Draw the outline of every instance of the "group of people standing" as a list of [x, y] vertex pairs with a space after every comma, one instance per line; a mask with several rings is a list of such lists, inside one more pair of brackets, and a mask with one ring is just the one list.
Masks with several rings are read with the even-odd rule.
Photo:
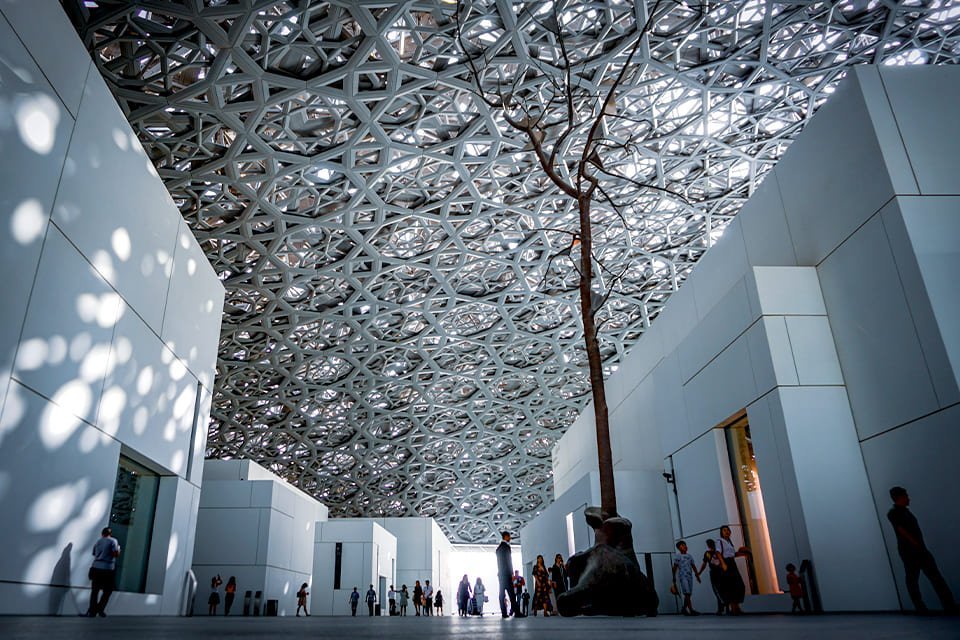
[[[411, 594], [406, 584], [401, 585], [399, 592], [391, 584], [388, 592], [389, 616], [406, 616], [409, 604], [412, 599], [415, 616], [424, 616], [443, 615], [444, 598], [440, 590], [435, 591], [429, 580], [425, 580], [422, 586], [420, 580], [416, 580]], [[371, 585], [366, 597], [371, 616], [373, 614], [373, 605], [376, 601], [376, 593]], [[351, 593], [351, 604], [353, 596]]]
[[[496, 550], [498, 566], [498, 592], [497, 597], [503, 618], [528, 616], [530, 596], [529, 590], [525, 588], [525, 580], [512, 565], [512, 551], [510, 546], [511, 534], [505, 531], [501, 533], [502, 540]], [[538, 555], [532, 573], [534, 583], [533, 606], [533, 615], [542, 610], [545, 616], [558, 614], [557, 600], [569, 587], [569, 583], [565, 563], [561, 554], [556, 554], [554, 564], [547, 568], [543, 555]], [[462, 580], [461, 587], [465, 584]]]
[[[722, 526], [717, 540], [708, 539], [699, 569], [684, 540], [678, 542], [672, 565], [673, 577], [671, 592], [683, 598], [683, 615], [700, 615], [692, 606], [693, 581], [701, 582], [701, 575], [709, 568], [709, 580], [717, 601], [717, 614], [739, 615], [746, 591], [745, 584], [736, 563], [736, 558], [751, 555], [749, 548], [736, 546], [731, 539], [731, 527]], [[908, 593], [918, 613], [927, 611], [919, 590], [919, 575], [924, 572], [933, 584], [945, 612], [957, 613], [958, 609], [952, 594], [924, 540], [916, 518], [909, 510], [910, 498], [905, 488], [897, 486], [889, 490], [893, 505], [887, 515], [896, 535], [899, 554], [904, 564]], [[106, 605], [115, 586], [117, 559], [120, 555], [120, 545], [107, 526], [91, 551], [94, 559], [88, 574], [92, 584], [87, 617], [104, 617]], [[497, 597], [503, 618], [528, 616], [530, 595], [523, 577], [512, 566], [511, 534], [505, 530], [496, 551], [499, 583]], [[532, 573], [534, 581], [533, 614], [556, 615], [558, 598], [570, 587], [563, 557], [558, 553], [548, 569], [542, 555], [538, 555]], [[391, 584], [388, 596], [390, 615], [406, 616], [409, 600], [413, 601], [416, 616], [443, 615], [443, 597], [426, 579], [423, 587], [417, 579], [411, 594], [405, 584], [397, 592]], [[459, 584], [456, 595], [459, 615], [482, 615], [484, 603], [488, 601], [484, 584], [478, 576], [472, 588], [466, 573]], [[787, 564], [787, 581], [795, 612], [804, 612], [805, 589], [794, 564]], [[208, 615], [217, 615], [222, 580], [219, 574], [212, 578], [208, 606]], [[224, 614], [229, 615], [237, 590], [236, 576], [230, 576], [225, 588]], [[308, 583], [303, 583], [297, 593], [297, 617], [301, 610], [307, 615]], [[365, 597], [369, 615], [374, 616], [377, 594], [371, 583]], [[349, 597], [351, 612], [355, 617], [361, 596], [355, 586]]]
[[[533, 609], [533, 616], [537, 615], [538, 611], [542, 610], [545, 617], [551, 615], [558, 615], [558, 609], [557, 604], [559, 596], [565, 592], [569, 586], [565, 563], [561, 554], [557, 553], [554, 562], [549, 568], [545, 566], [543, 555], [538, 555], [532, 571], [534, 582]], [[527, 615], [527, 602], [530, 598], [528, 591], [524, 590], [521, 595], [523, 615]]]
[[[745, 585], [736, 563], [736, 557], [750, 556], [750, 550], [745, 547], [736, 547], [730, 539], [731, 531], [730, 526], [722, 526], [718, 540], [707, 539], [702, 562], [698, 570], [685, 541], [679, 540], [673, 562], [674, 582], [670, 589], [674, 594], [683, 597], [682, 614], [687, 615], [700, 615], [693, 607], [691, 600], [694, 579], [700, 582], [700, 576], [708, 567], [710, 582], [717, 601], [717, 614], [739, 615], [745, 595]], [[904, 565], [906, 589], [917, 613], [924, 614], [929, 612], [919, 589], [919, 579], [921, 572], [928, 577], [939, 599], [944, 613], [957, 614], [960, 610], [946, 581], [940, 572], [933, 555], [926, 546], [917, 519], [909, 509], [910, 498], [906, 488], [895, 486], [888, 491], [893, 505], [886, 515], [896, 535], [898, 553]], [[785, 566], [788, 592], [792, 600], [792, 613], [807, 613], [809, 607], [805, 585], [794, 564], [790, 563]]]

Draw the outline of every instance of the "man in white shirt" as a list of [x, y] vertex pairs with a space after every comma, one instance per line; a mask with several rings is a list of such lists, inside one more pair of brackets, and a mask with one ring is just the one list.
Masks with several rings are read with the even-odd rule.
[[393, 585], [390, 585], [390, 588], [388, 592], [389, 611], [389, 615], [392, 616], [397, 615], [396, 608], [396, 592]]
[[[101, 537], [93, 547], [92, 553], [94, 560], [89, 571], [88, 576], [92, 582], [89, 608], [87, 612], [87, 617], [106, 617], [105, 608], [110, 596], [115, 588], [116, 560], [120, 554], [120, 546], [117, 540], [112, 537], [112, 530], [106, 526], [101, 533]], [[98, 602], [98, 595], [101, 591], [102, 595]]]
[[426, 579], [424, 589], [424, 616], [432, 616], [434, 590], [429, 580]]

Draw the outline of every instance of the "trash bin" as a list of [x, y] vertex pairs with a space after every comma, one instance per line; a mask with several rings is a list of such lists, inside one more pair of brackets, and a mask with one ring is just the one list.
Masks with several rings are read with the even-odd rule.
[[278, 616], [278, 599], [268, 599], [266, 604], [265, 616]]

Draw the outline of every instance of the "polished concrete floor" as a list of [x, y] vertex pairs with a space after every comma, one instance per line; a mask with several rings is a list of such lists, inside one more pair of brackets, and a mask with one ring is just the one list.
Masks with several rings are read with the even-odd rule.
[[524, 640], [599, 640], [603, 638], [618, 640], [640, 637], [680, 640], [699, 638], [714, 640], [827, 640], [857, 638], [876, 640], [911, 638], [927, 640], [960, 640], [960, 617], [920, 617], [896, 614], [875, 615], [831, 615], [800, 617], [784, 615], [747, 615], [737, 618], [661, 616], [653, 619], [577, 618], [534, 618], [502, 620], [498, 617], [460, 619], [456, 617], [415, 618], [316, 617], [241, 618], [174, 618], [110, 617], [103, 619], [35, 617], [0, 617], [0, 637], [4, 640], [50, 640], [56, 638], [111, 640], [246, 638], [328, 639], [387, 640], [439, 640], [456, 637], [471, 640], [490, 640], [501, 638]]

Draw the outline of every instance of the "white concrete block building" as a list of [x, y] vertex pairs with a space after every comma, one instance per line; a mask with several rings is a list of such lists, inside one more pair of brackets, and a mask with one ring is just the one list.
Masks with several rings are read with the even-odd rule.
[[[907, 486], [927, 541], [956, 592], [960, 557], [953, 551], [951, 522], [960, 517], [956, 501], [942, 499], [944, 489], [957, 485], [960, 473], [949, 460], [960, 446], [953, 424], [960, 377], [957, 354], [960, 291], [951, 280], [960, 270], [960, 254], [948, 239], [957, 237], [960, 182], [938, 138], [958, 131], [953, 111], [960, 79], [956, 68], [913, 69], [858, 67], [797, 139], [608, 383], [613, 443], [622, 512], [636, 523], [635, 544], [639, 554], [673, 552], [673, 541], [684, 538], [697, 557], [722, 524], [731, 524], [735, 539], [753, 548], [753, 563], [737, 560], [749, 583], [747, 609], [779, 608], [785, 564], [811, 560], [825, 611], [910, 609], [893, 531], [886, 518], [891, 485]], [[583, 546], [577, 523], [582, 505], [596, 503], [596, 448], [592, 412], [587, 410], [553, 451], [556, 501], [523, 531], [524, 555]], [[654, 569], [664, 610], [672, 610], [668, 567]], [[694, 604], [706, 612], [714, 609], [710, 587], [697, 587]], [[928, 584], [922, 582], [927, 602], [937, 602]]]
[[366, 601], [366, 594], [371, 585], [376, 593], [375, 615], [386, 615], [389, 584], [396, 584], [396, 569], [398, 554], [397, 538], [374, 520], [332, 519], [317, 525], [313, 567], [314, 584], [312, 596], [315, 615], [350, 615], [350, 595], [355, 587], [361, 595], [357, 616], [369, 616]]
[[[327, 520], [327, 507], [249, 460], [208, 460], [205, 465], [192, 567], [198, 581], [194, 610], [196, 615], [207, 614], [211, 578], [220, 574], [224, 585], [219, 591], [223, 600], [225, 585], [232, 575], [238, 584], [236, 599], [229, 615], [243, 615], [245, 598], [248, 590], [252, 599], [247, 613], [254, 616], [259, 593], [259, 614], [293, 615], [297, 608], [296, 594], [303, 583], [312, 584], [315, 530]], [[225, 614], [223, 602], [216, 613]], [[267, 603], [276, 600], [276, 609]]]
[[122, 547], [111, 611], [130, 614], [175, 615], [183, 609], [184, 587], [192, 556], [224, 289], [141, 145], [58, 4], [5, 2], [0, 7], [0, 57], [4, 61], [0, 91], [4, 123], [0, 127], [0, 212], [4, 230], [0, 237], [3, 301], [0, 305], [0, 505], [5, 523], [0, 538], [8, 551], [0, 562], [0, 614], [76, 615], [88, 609], [91, 550], [104, 526], [111, 526]]

